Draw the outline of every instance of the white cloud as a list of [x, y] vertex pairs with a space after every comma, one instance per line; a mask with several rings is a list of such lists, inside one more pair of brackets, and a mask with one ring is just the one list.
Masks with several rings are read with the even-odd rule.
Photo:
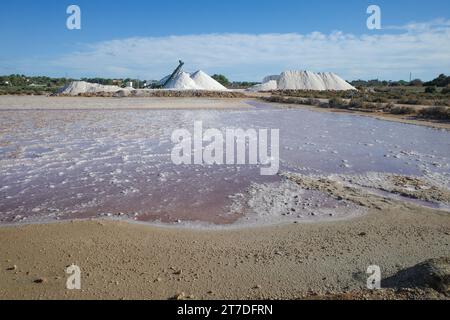
[[122, 39], [101, 42], [89, 45], [72, 54], [63, 56], [51, 63], [52, 67], [68, 71], [70, 75], [94, 75], [112, 77], [138, 76], [149, 79], [157, 79], [169, 73], [176, 65], [179, 58], [185, 61], [187, 70], [203, 69], [208, 72], [221, 72], [235, 80], [258, 80], [268, 74], [279, 73], [286, 69], [306, 69], [314, 71], [335, 71], [347, 79], [366, 78], [396, 79], [407, 78], [412, 71], [415, 77], [430, 78], [450, 70], [450, 20], [441, 19], [425, 23], [413, 23], [398, 27], [388, 27], [384, 30], [357, 36], [336, 31], [330, 34], [316, 32], [308, 34], [210, 34]]

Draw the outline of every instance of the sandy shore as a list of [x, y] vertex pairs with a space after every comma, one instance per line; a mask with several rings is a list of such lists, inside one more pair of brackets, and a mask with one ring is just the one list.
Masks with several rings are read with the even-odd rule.
[[[0, 228], [2, 243], [0, 247], [0, 299], [98, 299], [102, 298], [121, 299], [168, 299], [183, 293], [182, 297], [193, 299], [294, 299], [359, 290], [365, 287], [367, 277], [366, 272], [368, 265], [380, 265], [383, 279], [390, 278], [386, 284], [395, 288], [395, 274], [399, 271], [431, 258], [450, 256], [450, 220], [447, 213], [400, 203], [387, 210], [372, 210], [365, 216], [351, 220], [308, 224], [289, 224], [268, 227], [215, 231], [169, 228], [109, 221], [83, 221], [41, 225], [12, 226]], [[65, 290], [65, 267], [73, 263], [81, 267], [82, 275], [82, 291]], [[421, 294], [414, 298], [444, 298], [435, 291]], [[390, 298], [399, 297], [393, 293]]]

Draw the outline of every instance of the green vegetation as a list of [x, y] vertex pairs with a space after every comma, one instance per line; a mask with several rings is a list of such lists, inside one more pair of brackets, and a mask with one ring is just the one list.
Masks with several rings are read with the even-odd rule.
[[430, 87], [446, 87], [450, 86], [450, 76], [446, 76], [445, 74], [441, 74], [435, 79], [431, 81], [425, 83], [419, 79], [415, 79], [409, 82], [401, 80], [399, 81], [381, 81], [377, 79], [375, 80], [358, 80], [349, 82], [354, 86], [358, 88], [365, 88], [372, 87], [370, 88], [389, 87], [399, 87], [403, 86], [418, 87], [423, 87], [421, 86]]
[[[75, 80], [73, 79], [44, 77], [44, 76], [29, 77], [24, 75], [12, 74], [14, 75], [0, 76], [0, 95], [46, 95], [55, 93], [67, 84]], [[135, 88], [142, 88], [146, 85], [142, 80], [129, 78], [125, 79], [88, 78], [83, 78], [79, 80], [92, 83], [96, 83], [104, 85], [116, 85], [124, 88], [128, 82], [132, 82]]]
[[450, 108], [441, 106], [436, 107], [426, 108], [419, 111], [419, 116], [423, 118], [439, 120], [450, 120]]
[[367, 102], [360, 98], [344, 99], [337, 97], [332, 97], [326, 102], [317, 99], [278, 95], [274, 95], [260, 98], [266, 101], [287, 104], [296, 104], [316, 106], [323, 108], [342, 109], [365, 112], [377, 112], [398, 115], [410, 115], [419, 118], [438, 120], [450, 121], [450, 108], [445, 106], [425, 107], [419, 108], [408, 106], [397, 105], [391, 102], [387, 103], [381, 103]]
[[442, 87], [446, 87], [450, 86], [450, 76], [446, 76], [445, 74], [441, 74], [435, 79], [429, 82], [424, 83], [424, 86], [431, 86]]
[[362, 88], [358, 91], [319, 91], [297, 90], [292, 90], [272, 91], [271, 94], [287, 97], [296, 97], [316, 99], [331, 99], [335, 98], [346, 99], [354, 99], [362, 101], [366, 103], [380, 103], [385, 104], [390, 103], [412, 105], [437, 106], [450, 106], [450, 96], [448, 88], [438, 89], [434, 90], [429, 87], [413, 87], [407, 86], [405, 87], [389, 87], [367, 88]]
[[344, 102], [344, 100], [340, 98], [336, 97], [333, 97], [333, 98], [329, 100], [328, 105], [329, 108], [344, 109], [345, 109], [348, 107], [348, 103]]
[[432, 86], [428, 86], [430, 87], [426, 87], [425, 92], [426, 93], [436, 93], [437, 91], [436, 87]]
[[228, 87], [230, 86], [230, 82], [224, 75], [218, 74], [214, 74], [212, 77], [213, 79], [217, 81], [221, 84], [226, 87]]
[[409, 115], [414, 114], [416, 113], [416, 109], [413, 108], [408, 106], [390, 106], [389, 111], [389, 113], [397, 115]]
[[247, 89], [257, 84], [260, 84], [257, 82], [247, 82], [243, 81], [245, 82], [232, 82], [230, 86], [229, 85], [229, 89]]
[[8, 76], [0, 76], [0, 95], [11, 94], [37, 95], [44, 94], [48, 94], [56, 92], [59, 88], [65, 85], [71, 79], [59, 78], [53, 78], [40, 76], [34, 77], [28, 77], [24, 75], [13, 74]]

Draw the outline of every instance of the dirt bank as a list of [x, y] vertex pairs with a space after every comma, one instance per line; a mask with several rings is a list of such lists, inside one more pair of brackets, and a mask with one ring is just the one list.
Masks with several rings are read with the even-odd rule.
[[[371, 209], [367, 215], [350, 220], [321, 223], [291, 224], [260, 228], [212, 231], [153, 227], [122, 222], [84, 221], [43, 225], [31, 225], [0, 228], [2, 243], [0, 250], [0, 299], [18, 299], [22, 298], [41, 299], [98, 299], [102, 298], [123, 299], [167, 299], [181, 293], [183, 297], [195, 299], [280, 299], [294, 299], [348, 293], [363, 289], [367, 280], [366, 270], [369, 265], [379, 265], [384, 279], [425, 260], [449, 255], [450, 223], [448, 213], [411, 206], [396, 205], [384, 210]], [[65, 290], [65, 267], [73, 263], [81, 267], [82, 273], [82, 291]], [[443, 298], [433, 290], [415, 297]], [[395, 282], [388, 283], [396, 293]], [[386, 298], [400, 297], [394, 293]]]

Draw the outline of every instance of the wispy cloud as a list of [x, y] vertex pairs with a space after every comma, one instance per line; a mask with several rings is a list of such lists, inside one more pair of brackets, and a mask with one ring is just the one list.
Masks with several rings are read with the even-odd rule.
[[107, 41], [91, 44], [82, 48], [77, 52], [63, 56], [49, 63], [54, 68], [67, 71], [72, 75], [95, 75], [112, 77], [137, 76], [150, 79], [157, 79], [168, 73], [176, 64], [179, 58], [185, 60], [187, 69], [203, 69], [208, 72], [221, 72], [236, 80], [258, 80], [267, 74], [278, 73], [286, 69], [307, 69], [315, 71], [335, 71], [347, 79], [366, 78], [375, 78], [392, 79], [407, 78], [411, 71], [416, 77], [429, 78], [446, 71], [450, 70], [450, 20], [439, 19], [424, 23], [413, 23], [403, 26], [392, 26], [380, 31], [357, 35], [339, 32], [328, 34], [317, 32], [306, 34], [210, 34], [122, 39]]
[[446, 31], [449, 27], [450, 29], [450, 20], [439, 18], [440, 19], [436, 19], [426, 22], [412, 22], [405, 25], [397, 26], [389, 26], [384, 29], [391, 30], [400, 30], [412, 32], [427, 32], [431, 31], [435, 32], [440, 31]]

